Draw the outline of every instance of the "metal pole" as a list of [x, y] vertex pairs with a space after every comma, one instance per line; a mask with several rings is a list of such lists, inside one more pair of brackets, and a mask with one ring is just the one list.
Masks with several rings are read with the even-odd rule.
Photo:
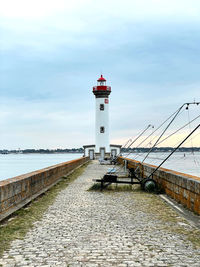
[[142, 161], [142, 164], [148, 156], [150, 154], [153, 149], [157, 144], [164, 134], [175, 119], [178, 115], [184, 106], [187, 105], [186, 109], [188, 109], [188, 106], [192, 104], [194, 104], [199, 105], [200, 103], [200, 102], [191, 102], [187, 103], [184, 103], [175, 113], [175, 114], [172, 119], [161, 134], [150, 150]]
[[127, 168], [127, 160], [124, 160], [124, 171], [126, 174]]
[[161, 163], [148, 177], [149, 179], [152, 175], [153, 177], [153, 175], [161, 166], [165, 161], [166, 163], [166, 160], [180, 147], [193, 133], [200, 127], [200, 123], [185, 139], [166, 157], [168, 158], [164, 158], [166, 159], [162, 162]]

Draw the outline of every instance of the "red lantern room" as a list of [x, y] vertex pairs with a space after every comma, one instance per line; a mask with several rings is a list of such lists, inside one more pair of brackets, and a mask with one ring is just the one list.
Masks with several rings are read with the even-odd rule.
[[110, 86], [106, 86], [106, 80], [103, 76], [102, 74], [101, 76], [97, 81], [97, 86], [94, 86], [93, 88], [93, 92], [95, 96], [96, 94], [96, 97], [103, 97], [107, 96], [108, 97], [111, 92], [111, 88]]
[[97, 85], [102, 86], [102, 85], [106, 85], [106, 80], [103, 76], [102, 74], [101, 76], [97, 81]]

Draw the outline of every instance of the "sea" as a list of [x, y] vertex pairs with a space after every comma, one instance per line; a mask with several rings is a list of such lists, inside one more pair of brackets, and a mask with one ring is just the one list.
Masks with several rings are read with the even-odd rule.
[[[161, 166], [161, 167], [192, 175], [200, 177], [200, 152], [176, 152], [165, 162]], [[170, 153], [171, 152], [162, 152], [164, 153], [158, 152], [154, 152], [156, 153], [150, 153], [148, 157], [144, 160], [144, 159], [147, 154], [139, 153], [129, 154], [125, 154], [122, 156], [129, 158], [136, 159], [134, 160], [143, 161], [143, 159], [145, 163], [147, 163], [158, 166], [165, 160]]]
[[75, 159], [77, 159], [84, 156], [80, 153], [60, 153], [44, 154], [34, 153], [32, 154], [0, 154], [0, 181], [30, 172], [51, 166], [57, 164]]
[[[0, 180], [4, 180], [10, 178], [30, 172], [54, 165], [60, 163], [83, 157], [83, 154], [79, 153], [71, 153], [41, 154], [0, 154]], [[200, 177], [200, 152], [194, 152], [196, 153], [188, 152], [177, 152], [172, 155], [162, 166], [162, 167], [185, 173], [193, 175]], [[158, 165], [169, 155], [169, 151], [168, 153], [155, 152], [157, 153], [151, 153], [145, 161], [147, 163]], [[140, 153], [134, 154], [123, 154], [124, 157], [131, 158], [141, 161], [143, 160], [146, 154]]]

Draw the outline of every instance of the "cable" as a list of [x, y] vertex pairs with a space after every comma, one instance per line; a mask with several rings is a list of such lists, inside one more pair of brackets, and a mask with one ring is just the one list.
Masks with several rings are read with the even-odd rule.
[[[142, 161], [142, 164], [151, 152], [156, 145], [162, 143], [160, 142], [159, 141], [167, 130], [172, 123], [178, 115], [180, 115], [183, 111], [180, 113], [181, 109], [186, 105], [187, 105], [186, 108], [187, 110], [190, 104], [195, 104], [199, 105], [200, 103], [200, 102], [194, 102], [190, 103], [185, 103], [174, 113], [172, 114], [174, 115], [172, 119], [168, 124], [167, 126], [158, 138], [156, 142], [154, 144], [150, 150], [147, 154]], [[163, 140], [162, 142], [168, 138], [173, 135], [173, 134]], [[138, 166], [136, 169], [137, 171]], [[170, 117], [172, 117], [171, 115]], [[197, 117], [198, 119], [198, 116]]]
[[[149, 128], [150, 126], [151, 128], [151, 124], [150, 124], [136, 137], [133, 141], [131, 140], [133, 139], [129, 139], [133, 142], [131, 142], [127, 148], [127, 149], [131, 147], [133, 143], [137, 141]], [[122, 169], [121, 164], [120, 167], [117, 169], [116, 169], [115, 173], [121, 169]], [[114, 167], [109, 171], [109, 173], [113, 173], [111, 172], [116, 168]], [[118, 158], [121, 153], [120, 153], [115, 157]], [[131, 153], [131, 152], [127, 154], [126, 157]], [[128, 141], [126, 144], [128, 144], [129, 140]]]
[[[144, 140], [137, 146], [136, 145], [135, 150], [137, 148], [144, 142], [152, 135], [164, 125], [177, 111], [175, 112], [171, 115], [158, 127]], [[149, 142], [148, 142], [146, 146], [148, 146], [150, 143], [151, 142], [158, 136], [156, 136]], [[146, 153], [147, 153], [149, 152], [144, 152], [140, 155], [139, 155], [135, 158], [133, 159], [135, 159], [139, 156], [141, 156]], [[181, 115], [184, 111], [184, 110], [179, 114]], [[132, 153], [134, 153], [133, 151]]]
[[156, 142], [154, 144], [150, 150], [147, 154], [145, 158], [143, 159], [142, 164], [151, 152], [153, 149], [157, 144], [167, 130], [173, 122], [178, 115], [181, 110], [183, 106], [183, 104], [177, 111], [170, 122], [169, 122], [167, 126], [158, 138]]
[[[154, 131], [137, 146], [137, 147], [141, 145], [143, 143], [154, 133], [159, 129], [170, 119], [171, 119], [167, 126], [165, 128], [157, 139], [153, 146], [152, 146], [150, 150], [144, 158], [142, 162], [142, 164], [149, 155], [155, 147], [156, 145], [161, 143], [168, 138], [176, 133], [180, 130], [186, 126], [180, 128], [178, 131], [176, 131], [166, 138], [164, 140], [160, 141], [165, 132], [167, 131], [170, 126], [174, 121], [177, 117], [179, 115], [183, 113], [184, 111], [184, 109], [181, 113], [182, 108], [186, 105], [187, 105], [186, 108], [187, 110], [190, 104], [195, 104], [199, 105], [200, 103], [200, 102], [194, 102], [190, 103], [185, 103], [181, 106], [171, 115]], [[160, 164], [162, 164], [170, 157], [168, 157]], [[170, 156], [178, 149], [176, 148]], [[127, 156], [131, 154], [133, 152], [130, 152]], [[184, 140], [185, 143], [185, 141], [190, 135]], [[147, 146], [149, 144], [148, 142]], [[155, 139], [154, 137], [153, 140]], [[138, 166], [136, 169], [137, 170]], [[152, 140], [151, 141], [152, 143]]]
[[[189, 125], [197, 119], [200, 118], [200, 115], [198, 115], [198, 116], [194, 118], [194, 119], [190, 121], [186, 124], [171, 134], [164, 139], [162, 140], [158, 143], [156, 144], [159, 145], [160, 144], [169, 138], [173, 135], [180, 131], [181, 130], [185, 127]], [[191, 129], [190, 127], [190, 131], [191, 133]]]
[[[150, 123], [147, 128], [133, 141], [129, 147], [131, 147], [132, 144], [140, 138], [138, 137], [141, 137], [143, 133], [145, 133], [148, 129], [148, 128], [152, 126], [153, 128], [154, 126], [153, 127]], [[126, 157], [132, 153], [133, 152], [129, 152], [126, 156]], [[146, 139], [145, 138], [145, 140], [146, 140]]]
[[[197, 137], [200, 133], [200, 132], [198, 133], [193, 137], [191, 137], [184, 143], [186, 144], [190, 142], [191, 142], [191, 138], [192, 140], [196, 138], [196, 135]], [[177, 146], [178, 145], [180, 141], [178, 141], [173, 147], [174, 149], [176, 145]], [[152, 162], [153, 161], [149, 161], [148, 164], [151, 164]], [[162, 152], [161, 157], [163, 154]], [[176, 152], [176, 151], [175, 150], [175, 152]], [[178, 152], [177, 151], [177, 153], [178, 153]], [[199, 164], [199, 163], [198, 162], [198, 164]]]
[[185, 103], [179, 108], [178, 109], [175, 113], [173, 113], [174, 115], [172, 119], [162, 133], [158, 138], [157, 140], [150, 150], [147, 154], [145, 158], [143, 159], [142, 164], [148, 156], [156, 145], [157, 145], [159, 141], [162, 137], [169, 127], [173, 122], [178, 115], [181, 115], [179, 114], [182, 108], [186, 105], [187, 105], [186, 108], [187, 110], [190, 104], [194, 104], [199, 105], [200, 103], [200, 102], [192, 102], [190, 103]]
[[195, 129], [193, 129], [191, 133], [176, 147], [167, 157], [162, 163], [161, 161], [161, 164], [156, 168], [155, 169], [148, 177], [148, 178], [153, 177], [153, 175], [164, 163], [165, 162], [166, 162], [171, 155], [186, 141], [200, 126], [200, 124], [196, 126]]

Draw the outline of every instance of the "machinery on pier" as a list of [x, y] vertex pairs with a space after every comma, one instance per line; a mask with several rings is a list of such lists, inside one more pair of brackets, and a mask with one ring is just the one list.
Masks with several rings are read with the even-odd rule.
[[[153, 177], [157, 170], [172, 156], [187, 139], [191, 137], [191, 135], [200, 127], [199, 123], [191, 132], [190, 128], [190, 132], [171, 152], [157, 167], [155, 167], [154, 171], [147, 176], [148, 177], [144, 177], [140, 169], [140, 162], [138, 162], [138, 166], [135, 168], [129, 167], [128, 169], [127, 163], [125, 158], [124, 163], [124, 172], [121, 172], [121, 168], [116, 168], [114, 167], [109, 169], [107, 173], [100, 179], [96, 179], [95, 181], [101, 184], [101, 190], [102, 190], [112, 183], [119, 184], [130, 184], [128, 185], [140, 184], [142, 189], [148, 192], [157, 192], [158, 188], [157, 184]], [[167, 137], [161, 140], [164, 134], [179, 114], [182, 109], [186, 106], [186, 110], [188, 110], [189, 106], [194, 104], [199, 106], [200, 102], [194, 102], [190, 103], [185, 103], [165, 121], [161, 125], [163, 125], [166, 121], [170, 120], [169, 122], [147, 154], [144, 158], [142, 164], [144, 161], [153, 150], [156, 146], [158, 144], [170, 137], [186, 126], [190, 125], [190, 123], [200, 118], [200, 115], [189, 121], [188, 123], [181, 127], [173, 133], [172, 133]], [[142, 136], [151, 125], [148, 125], [148, 127], [138, 135], [138, 137], [132, 141], [128, 147], [130, 147], [138, 138]], [[118, 159], [119, 155], [114, 159], [113, 158], [113, 163], [116, 164]], [[147, 140], [150, 136], [150, 135], [144, 139], [140, 144]], [[159, 126], [154, 132], [161, 127]]]

